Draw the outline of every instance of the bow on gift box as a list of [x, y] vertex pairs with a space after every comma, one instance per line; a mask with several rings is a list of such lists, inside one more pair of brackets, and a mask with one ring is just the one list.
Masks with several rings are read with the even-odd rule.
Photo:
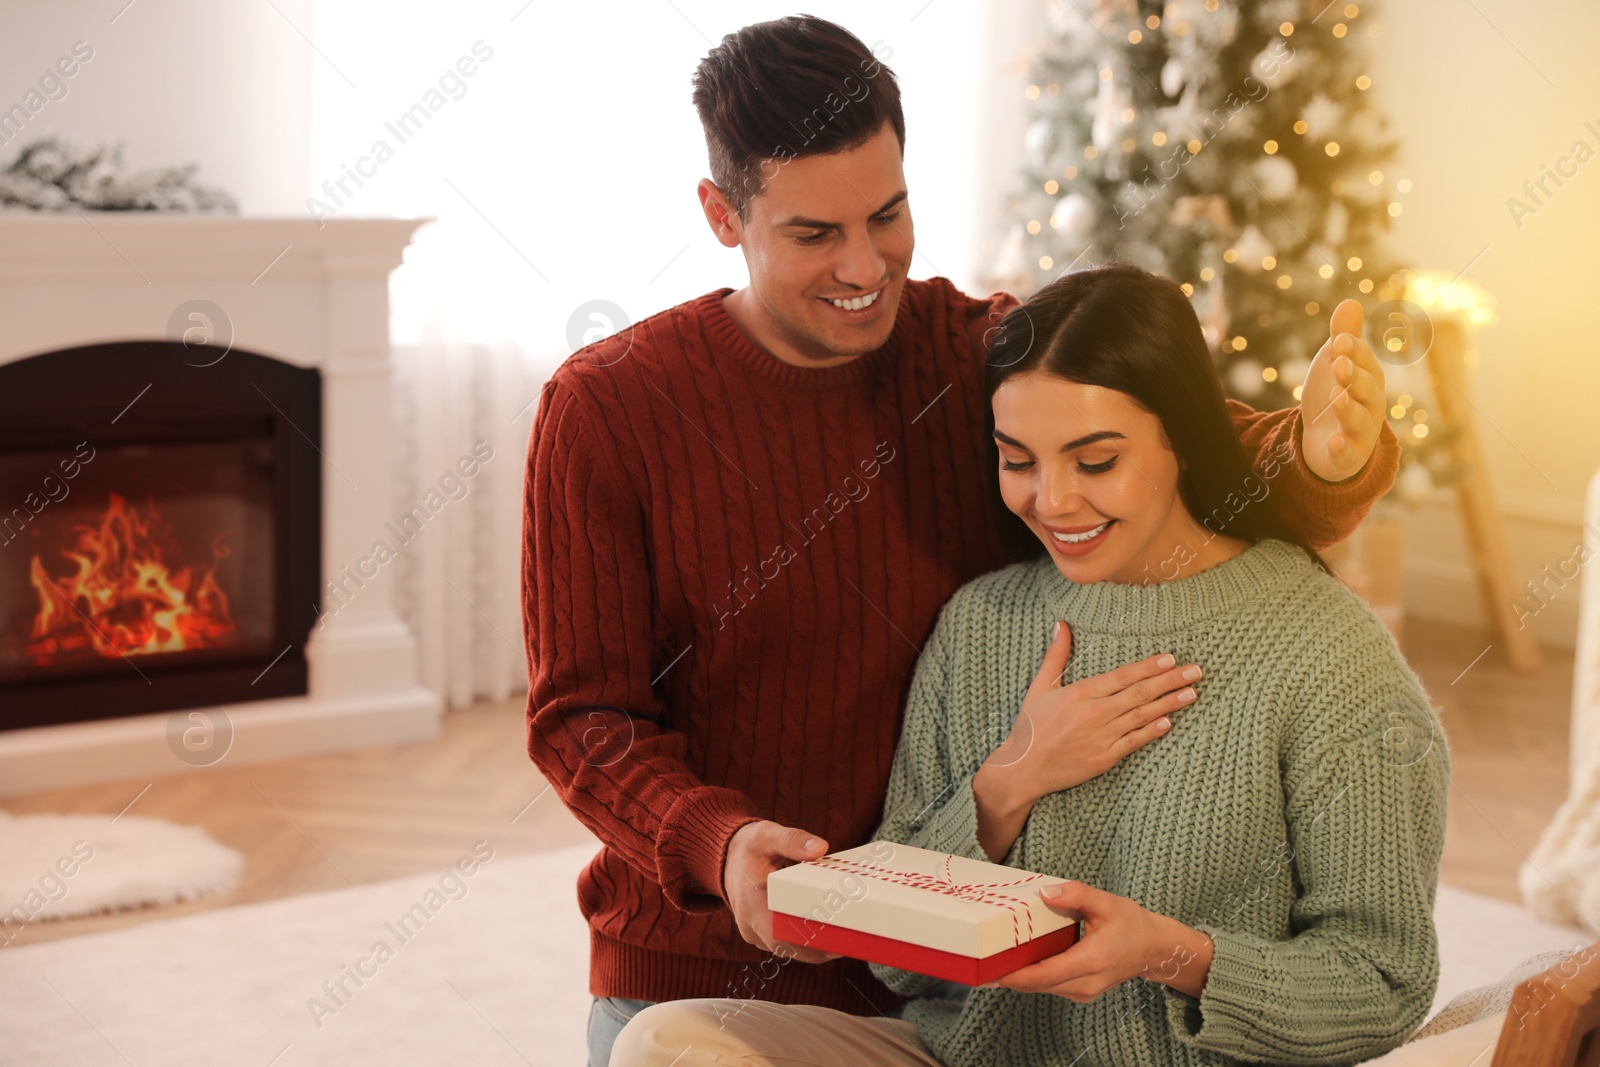
[[[1031, 899], [1001, 891], [1027, 885], [1045, 879], [1045, 875], [1035, 873], [1013, 881], [981, 883], [956, 883], [951, 870], [952, 855], [943, 858], [939, 872], [935, 875], [895, 870], [842, 857], [828, 856], [812, 862], [813, 866], [841, 871], [888, 883], [937, 893], [958, 899], [1000, 907], [1010, 913], [1013, 921], [1014, 943], [1019, 945], [1034, 938]], [[1026, 937], [1023, 931], [1024, 920], [1026, 924]]]

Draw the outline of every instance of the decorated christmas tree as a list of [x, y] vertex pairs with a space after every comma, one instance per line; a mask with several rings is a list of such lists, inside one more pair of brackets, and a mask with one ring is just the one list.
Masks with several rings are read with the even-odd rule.
[[1264, 409], [1294, 404], [1310, 360], [1327, 336], [1329, 315], [1342, 298], [1357, 297], [1368, 310], [1404, 288], [1381, 240], [1409, 183], [1393, 181], [1385, 168], [1393, 149], [1383, 117], [1372, 103], [1362, 39], [1376, 30], [1369, 5], [1322, 0], [1049, 0], [1049, 37], [1033, 59], [1023, 188], [1014, 201], [1015, 223], [995, 267], [1000, 280], [1026, 294], [1065, 269], [1115, 258], [1177, 279], [1191, 296], [1229, 393]]

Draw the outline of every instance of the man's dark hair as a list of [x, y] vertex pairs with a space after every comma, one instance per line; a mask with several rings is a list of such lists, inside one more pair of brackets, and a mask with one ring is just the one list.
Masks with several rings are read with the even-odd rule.
[[903, 152], [906, 134], [896, 76], [853, 33], [830, 21], [803, 14], [751, 25], [726, 36], [701, 62], [693, 78], [693, 100], [706, 134], [712, 180], [744, 219], [751, 199], [761, 192], [783, 163], [799, 157], [837, 153], [860, 147], [890, 122]]

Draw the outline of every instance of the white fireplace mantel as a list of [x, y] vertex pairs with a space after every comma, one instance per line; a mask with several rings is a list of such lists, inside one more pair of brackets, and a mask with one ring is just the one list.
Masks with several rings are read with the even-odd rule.
[[[323, 378], [323, 578], [366, 553], [393, 504], [393, 419], [387, 279], [422, 220], [360, 219], [246, 218], [89, 212], [54, 215], [0, 212], [0, 364], [54, 350], [110, 341], [169, 339], [173, 320], [204, 324], [234, 347], [320, 370]], [[437, 737], [442, 701], [417, 683], [415, 639], [393, 607], [393, 574], [381, 572], [350, 603], [316, 627], [306, 647], [311, 693], [298, 697], [219, 706], [232, 730], [231, 748], [213, 767]], [[0, 797], [99, 781], [166, 775], [193, 769], [168, 747], [168, 721], [190, 710], [0, 732]], [[190, 320], [186, 307], [196, 300], [222, 310]], [[193, 709], [216, 718], [216, 708]]]

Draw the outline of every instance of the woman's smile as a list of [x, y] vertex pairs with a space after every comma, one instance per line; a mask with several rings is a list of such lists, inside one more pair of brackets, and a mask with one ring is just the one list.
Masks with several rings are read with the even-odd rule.
[[1044, 540], [1060, 555], [1074, 558], [1088, 555], [1105, 543], [1108, 535], [1117, 520], [1107, 519], [1095, 525], [1056, 526], [1040, 521], [1040, 525], [1048, 535]]

